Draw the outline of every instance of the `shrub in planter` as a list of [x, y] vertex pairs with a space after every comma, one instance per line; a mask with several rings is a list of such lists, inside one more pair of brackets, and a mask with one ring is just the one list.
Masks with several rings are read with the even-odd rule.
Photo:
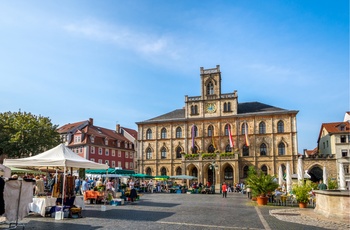
[[308, 203], [309, 199], [309, 193], [312, 189], [311, 185], [309, 183], [305, 183], [301, 185], [295, 185], [292, 190], [293, 193], [296, 197], [297, 202], [302, 203]]
[[249, 169], [248, 173], [248, 177], [246, 180], [246, 184], [251, 188], [252, 192], [252, 196], [257, 198], [262, 197], [266, 197], [266, 194], [270, 193], [276, 189], [279, 185], [275, 182], [275, 177], [270, 175], [266, 174], [260, 170], [258, 172], [252, 165]]

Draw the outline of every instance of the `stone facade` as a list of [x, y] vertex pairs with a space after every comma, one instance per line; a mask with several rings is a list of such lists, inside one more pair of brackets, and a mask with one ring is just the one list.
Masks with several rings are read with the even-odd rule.
[[[290, 162], [293, 172], [296, 172], [297, 156], [297, 137], [296, 116], [299, 111], [283, 109], [257, 102], [238, 103], [238, 92], [221, 94], [221, 78], [220, 65], [212, 69], [200, 68], [201, 86], [201, 96], [185, 97], [185, 107], [145, 121], [137, 122], [138, 128], [138, 164], [139, 172], [151, 175], [177, 175], [184, 174], [198, 177], [198, 181], [218, 184], [225, 181], [231, 184], [244, 181], [249, 166], [255, 166], [270, 174], [277, 175], [279, 166]], [[230, 133], [232, 137], [233, 145], [230, 144]]]

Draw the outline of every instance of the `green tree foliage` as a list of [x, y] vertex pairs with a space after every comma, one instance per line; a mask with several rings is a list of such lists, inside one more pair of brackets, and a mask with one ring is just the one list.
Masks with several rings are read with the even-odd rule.
[[34, 114], [18, 111], [20, 112], [10, 112], [0, 113], [0, 154], [5, 154], [11, 158], [16, 158], [27, 157], [31, 155], [35, 155], [46, 150], [58, 145], [60, 142], [59, 134], [56, 130], [58, 126], [52, 124], [50, 119], [46, 117], [33, 115]]
[[275, 177], [265, 173], [261, 171], [262, 170], [257, 171], [254, 166], [249, 166], [248, 176], [246, 180], [247, 186], [251, 188], [253, 197], [254, 196], [265, 196], [269, 193], [275, 190], [278, 186], [278, 185], [275, 181]]

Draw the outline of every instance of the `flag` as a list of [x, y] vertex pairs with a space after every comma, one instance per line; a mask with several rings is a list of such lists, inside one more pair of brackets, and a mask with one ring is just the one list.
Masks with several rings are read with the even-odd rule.
[[195, 140], [194, 142], [195, 138], [195, 125], [193, 124], [191, 129], [192, 137], [192, 149], [194, 149], [195, 145]]
[[248, 131], [248, 126], [246, 122], [245, 125], [245, 140], [246, 146], [249, 146]]
[[216, 150], [215, 142], [214, 141], [214, 134], [212, 132], [212, 144], [215, 150]]
[[229, 137], [230, 147], [233, 148], [234, 146], [234, 142], [232, 136], [231, 130], [231, 126], [232, 125], [228, 124], [228, 133]]

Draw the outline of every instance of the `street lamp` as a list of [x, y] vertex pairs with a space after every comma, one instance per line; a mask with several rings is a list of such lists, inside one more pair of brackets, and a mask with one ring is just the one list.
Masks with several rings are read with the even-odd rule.
[[213, 182], [212, 189], [212, 193], [215, 193], [215, 172], [218, 168], [218, 167], [215, 163], [215, 161], [213, 161], [209, 166], [209, 167], [212, 171], [213, 175]]

